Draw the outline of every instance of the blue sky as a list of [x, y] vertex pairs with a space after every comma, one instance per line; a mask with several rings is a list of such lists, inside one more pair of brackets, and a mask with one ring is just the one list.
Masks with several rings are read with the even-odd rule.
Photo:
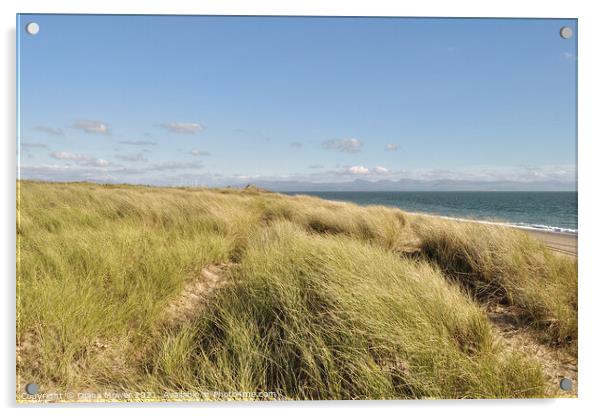
[[[18, 17], [20, 174], [22, 178], [178, 185], [223, 185], [259, 181], [346, 182], [356, 180], [457, 180], [573, 183], [575, 179], [576, 144], [576, 20], [234, 17], [23, 15]], [[31, 20], [40, 24], [40, 32], [33, 37], [23, 29]], [[571, 26], [575, 36], [565, 40], [558, 35], [561, 26]]]

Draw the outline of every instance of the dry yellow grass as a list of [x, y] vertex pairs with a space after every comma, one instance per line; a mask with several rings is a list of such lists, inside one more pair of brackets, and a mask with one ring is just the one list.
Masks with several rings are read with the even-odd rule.
[[577, 328], [577, 263], [575, 258], [556, 255], [546, 249], [543, 243], [518, 230], [505, 227], [429, 219], [429, 222], [417, 222], [415, 228], [420, 238], [422, 251], [448, 274], [470, 290], [479, 301], [507, 304], [520, 309], [523, 320], [541, 332], [548, 342], [565, 346], [576, 354]]
[[[534, 240], [480, 226], [447, 224], [428, 219], [412, 220], [400, 210], [382, 207], [363, 207], [302, 196], [292, 197], [252, 190], [160, 188], [87, 184], [64, 184], [21, 181], [18, 185], [18, 392], [19, 398], [25, 382], [39, 382], [44, 392], [57, 391], [146, 391], [272, 391], [287, 399], [540, 397], [547, 394], [539, 362], [498, 342], [480, 301], [508, 302], [521, 308], [530, 324], [553, 334], [551, 345], [576, 345], [576, 264], [558, 260]], [[208, 270], [218, 270], [223, 283], [173, 325], [172, 306]]]

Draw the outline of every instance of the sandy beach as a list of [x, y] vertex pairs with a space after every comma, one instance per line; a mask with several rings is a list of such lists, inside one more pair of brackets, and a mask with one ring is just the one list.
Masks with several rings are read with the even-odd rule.
[[524, 230], [529, 234], [539, 239], [545, 243], [547, 247], [556, 252], [577, 257], [577, 235], [573, 234], [552, 232], [548, 231], [532, 230]]

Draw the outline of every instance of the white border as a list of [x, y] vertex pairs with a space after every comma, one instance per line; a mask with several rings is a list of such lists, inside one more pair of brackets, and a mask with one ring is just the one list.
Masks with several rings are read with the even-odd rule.
[[[601, 372], [599, 355], [602, 343], [600, 333], [600, 302], [602, 275], [599, 261], [601, 244], [596, 239], [602, 232], [599, 217], [602, 205], [599, 179], [602, 175], [600, 116], [601, 102], [600, 75], [602, 71], [600, 48], [602, 36], [601, 14], [595, 10], [595, 1], [537, 1], [511, 0], [491, 2], [465, 0], [408, 2], [372, 0], [368, 1], [344, 0], [235, 1], [145, 0], [106, 0], [80, 1], [4, 0], [0, 2], [3, 39], [1, 61], [3, 99], [0, 103], [2, 110], [2, 179], [0, 183], [2, 200], [2, 264], [6, 266], [2, 279], [3, 285], [1, 379], [2, 405], [9, 408], [8, 414], [19, 411], [36, 414], [42, 412], [58, 414], [105, 413], [100, 405], [51, 406], [43, 409], [32, 407], [17, 407], [14, 401], [14, 370], [15, 212], [15, 13], [105, 13], [128, 14], [202, 14], [313, 15], [417, 16], [511, 17], [558, 17], [579, 19], [579, 278], [580, 312], [579, 399], [494, 401], [324, 402], [248, 405], [237, 403], [182, 405], [144, 404], [144, 414], [159, 415], [176, 411], [186, 414], [215, 413], [282, 414], [331, 413], [341, 407], [348, 414], [418, 412], [422, 414], [460, 414], [497, 415], [525, 411], [567, 415], [602, 407], [598, 402]], [[111, 413], [124, 414], [136, 411], [133, 406], [112, 406]]]

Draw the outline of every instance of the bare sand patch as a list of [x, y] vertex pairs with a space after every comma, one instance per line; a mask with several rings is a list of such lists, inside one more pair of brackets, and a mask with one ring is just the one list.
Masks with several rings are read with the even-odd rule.
[[225, 281], [224, 277], [225, 271], [231, 266], [228, 264], [221, 264], [219, 265], [210, 265], [202, 269], [199, 276], [187, 283], [179, 295], [172, 301], [168, 305], [166, 309], [166, 320], [169, 325], [175, 325], [193, 319], [209, 298], [217, 289], [224, 285]]
[[535, 230], [525, 230], [527, 233], [543, 242], [549, 249], [557, 253], [563, 254], [576, 257], [577, 256], [578, 238], [576, 234], [561, 233]]

